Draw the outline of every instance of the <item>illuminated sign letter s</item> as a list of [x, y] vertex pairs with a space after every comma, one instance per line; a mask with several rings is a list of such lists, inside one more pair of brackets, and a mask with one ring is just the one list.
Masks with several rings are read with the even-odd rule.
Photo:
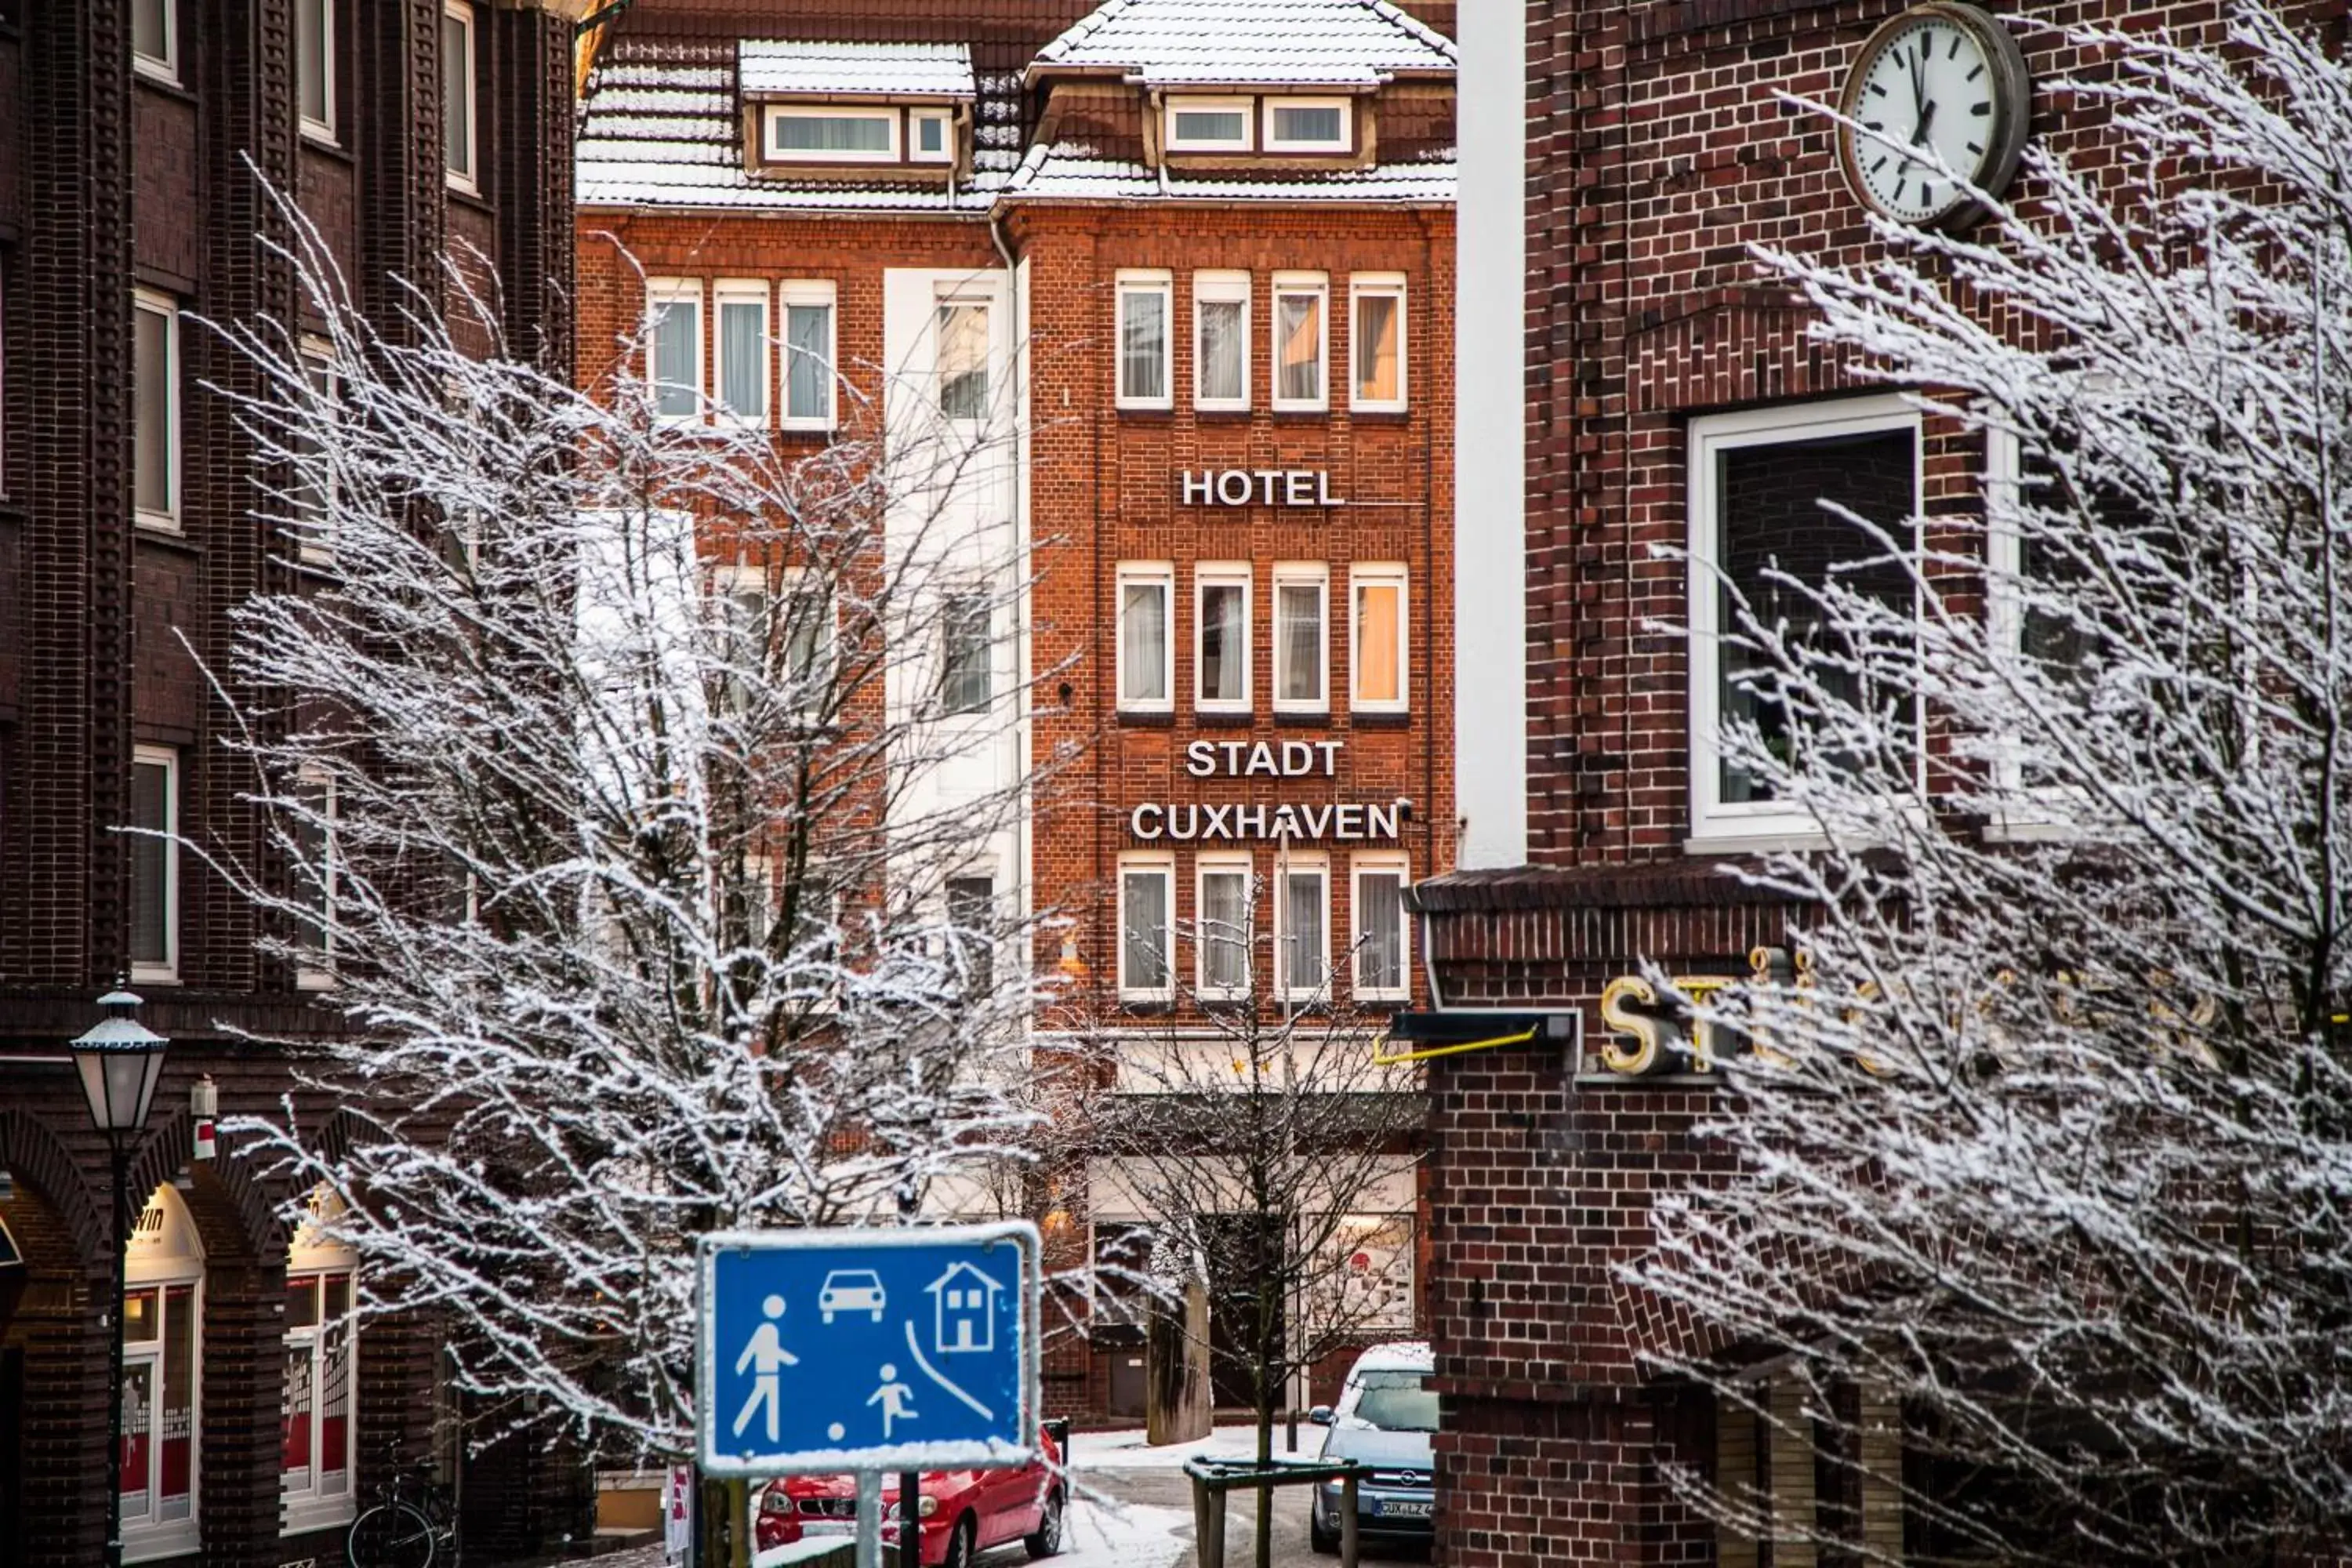
[[1603, 1042], [1600, 1053], [1602, 1065], [1612, 1071], [1629, 1076], [1645, 1076], [1664, 1070], [1670, 1063], [1668, 1035], [1672, 1027], [1667, 1020], [1635, 1007], [1654, 1008], [1659, 1001], [1654, 988], [1639, 975], [1623, 975], [1610, 982], [1601, 994], [1600, 1006], [1604, 1026], [1617, 1034], [1633, 1037], [1637, 1045], [1629, 1050], [1613, 1038]]

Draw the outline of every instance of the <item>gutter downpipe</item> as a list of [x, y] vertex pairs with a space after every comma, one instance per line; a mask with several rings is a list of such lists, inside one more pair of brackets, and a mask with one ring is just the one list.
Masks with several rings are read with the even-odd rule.
[[[992, 204], [987, 221], [990, 238], [1006, 271], [1008, 291], [1018, 312], [1011, 363], [1016, 471], [1014, 488], [1014, 551], [1024, 583], [1018, 603], [1016, 634], [1020, 663], [1017, 685], [1025, 694], [1035, 676], [1031, 600], [1035, 576], [1030, 535], [1030, 423], [1026, 416], [1027, 384], [1024, 372], [1029, 349], [1027, 303], [1015, 258], [1003, 231], [1001, 200]], [[1022, 883], [1024, 943], [1030, 973], [1034, 976], [1038, 957], [1034, 923], [1037, 905], [1034, 857], [1034, 813], [1033, 700], [1025, 700], [1014, 727], [1014, 777], [1021, 779], [1025, 808], [1015, 815], [1015, 855]]]

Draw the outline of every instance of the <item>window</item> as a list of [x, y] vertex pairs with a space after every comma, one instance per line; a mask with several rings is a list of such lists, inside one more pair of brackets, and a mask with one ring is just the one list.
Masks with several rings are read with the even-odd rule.
[[990, 400], [990, 306], [984, 301], [947, 300], [938, 307], [936, 356], [941, 414], [950, 419], [978, 420], [987, 416]]
[[[780, 593], [772, 591], [765, 570], [753, 565], [717, 569], [711, 578], [712, 602], [723, 639], [719, 651], [726, 665], [724, 710], [740, 718], [751, 715], [754, 702], [781, 703], [784, 710], [809, 721], [822, 716], [827, 704], [833, 640], [832, 606], [824, 577], [799, 569], [783, 572]], [[771, 721], [772, 714], [753, 716], [755, 724]]]
[[1240, 271], [1201, 271], [1193, 274], [1195, 406], [1204, 411], [1238, 411], [1249, 407], [1249, 321], [1250, 274]]
[[1352, 860], [1353, 970], [1351, 984], [1357, 999], [1371, 1001], [1405, 1000], [1410, 996], [1409, 924], [1403, 904], [1404, 890], [1409, 882], [1404, 860], [1359, 854]]
[[1402, 712], [1408, 709], [1408, 637], [1406, 572], [1402, 565], [1359, 565], [1350, 574], [1353, 602], [1351, 629], [1352, 668], [1350, 707], [1352, 710]]
[[1121, 857], [1118, 904], [1119, 929], [1118, 985], [1120, 997], [1130, 1000], [1168, 1000], [1172, 991], [1170, 935], [1172, 916], [1173, 863], [1168, 857]]
[[950, 715], [983, 713], [992, 699], [992, 614], [989, 598], [983, 592], [969, 591], [949, 594], [945, 598], [941, 614], [942, 650], [940, 695], [941, 711]]
[[783, 591], [778, 603], [784, 620], [782, 628], [782, 679], [785, 686], [785, 700], [792, 710], [811, 721], [824, 718], [832, 700], [831, 687], [835, 616], [828, 579], [817, 573], [790, 569], [783, 575]]
[[137, 521], [143, 526], [176, 530], [179, 525], [179, 379], [177, 302], [169, 297], [143, 289], [134, 292], [134, 504]]
[[649, 279], [647, 285], [647, 331], [655, 413], [660, 418], [670, 422], [693, 420], [700, 415], [702, 377], [701, 284], [697, 280]]
[[1172, 406], [1169, 324], [1172, 286], [1170, 275], [1163, 272], [1121, 272], [1117, 282], [1117, 325], [1118, 375], [1117, 403], [1119, 407], [1161, 409]]
[[948, 878], [945, 887], [948, 922], [961, 956], [965, 994], [983, 996], [992, 989], [994, 933], [996, 923], [994, 879], [986, 874]]
[[141, 72], [169, 81], [177, 82], [177, 0], [131, 0], [131, 46], [133, 64]]
[[1169, 152], [1247, 153], [1253, 150], [1253, 101], [1247, 98], [1172, 97], [1167, 100], [1165, 148]]
[[794, 428], [831, 429], [835, 423], [835, 285], [829, 281], [786, 281], [782, 286], [784, 376], [783, 425]]
[[1118, 572], [1118, 707], [1123, 711], [1167, 712], [1172, 710], [1171, 607], [1173, 586], [1172, 568], [1165, 564], [1120, 565]]
[[198, 1545], [197, 1518], [204, 1254], [194, 1223], [177, 1192], [167, 1184], [157, 1188], [143, 1207], [126, 1249], [121, 1310], [123, 1332], [122, 1428], [119, 1457], [122, 1537], [126, 1557], [133, 1561], [195, 1551]]
[[336, 947], [334, 925], [340, 871], [335, 827], [338, 802], [334, 782], [323, 773], [307, 770], [297, 786], [301, 809], [294, 817], [293, 834], [299, 862], [292, 868], [297, 885], [294, 892], [306, 911], [297, 923], [296, 941], [299, 952], [296, 983], [302, 989], [322, 989], [332, 985]]
[[[333, 513], [336, 488], [331, 468], [331, 447], [313, 432], [315, 426], [306, 426], [289, 434], [296, 470], [289, 489], [289, 515], [295, 530], [297, 550], [302, 560], [314, 563], [331, 562], [333, 557]], [[306, 338], [300, 347], [301, 364], [311, 401], [310, 416], [331, 427], [339, 415], [340, 384], [332, 367], [330, 347], [321, 340]]]
[[900, 110], [888, 108], [866, 109], [784, 105], [767, 108], [767, 156], [778, 162], [898, 162]]
[[1320, 411], [1328, 405], [1327, 358], [1328, 342], [1326, 309], [1328, 282], [1319, 274], [1276, 275], [1274, 281], [1273, 330], [1277, 358], [1274, 405], [1276, 410]]
[[769, 363], [769, 287], [763, 282], [751, 280], [719, 280], [713, 289], [717, 363], [716, 398], [721, 418], [742, 425], [762, 425], [766, 420]]
[[323, 1185], [311, 1195], [311, 1217], [299, 1227], [289, 1253], [285, 1315], [286, 1382], [281, 1421], [281, 1483], [287, 1533], [348, 1523], [356, 1514], [353, 1478], [357, 1362], [353, 1314], [356, 1253], [321, 1235], [317, 1216], [341, 1205]]
[[911, 143], [909, 154], [910, 161], [919, 163], [950, 163], [953, 156], [950, 110], [913, 110], [909, 115]]
[[1328, 643], [1327, 629], [1328, 571], [1323, 566], [1302, 564], [1276, 565], [1274, 580], [1275, 710], [1324, 712], [1329, 708], [1326, 682]]
[[1328, 867], [1319, 857], [1289, 856], [1278, 866], [1276, 878], [1276, 990], [1287, 1002], [1317, 999], [1329, 981]]
[[1197, 862], [1195, 942], [1198, 988], [1203, 1000], [1234, 1000], [1246, 994], [1249, 984], [1253, 866], [1248, 858], [1203, 856]]
[[331, 142], [336, 137], [334, 64], [334, 0], [295, 0], [294, 11], [297, 98], [300, 130], [306, 134]]
[[179, 757], [176, 750], [138, 745], [132, 756], [129, 849], [131, 876], [131, 957], [134, 982], [175, 983], [177, 978]]
[[[1747, 726], [1776, 754], [1796, 759], [1809, 747], [1804, 725], [1776, 696], [1761, 661], [1734, 643], [1740, 604], [1800, 643], [1831, 637], [1808, 598], [1775, 580], [1778, 573], [1819, 584], [1831, 575], [1895, 607], [1915, 602], [1909, 574], [1865, 533], [1830, 509], [1840, 506], [1883, 528], [1899, 529], [1917, 512], [1918, 416], [1892, 395], [1702, 417], [1689, 426], [1692, 827], [1696, 837], [1811, 833], [1811, 819], [1772, 798], [1769, 785], [1724, 754], [1719, 737], [1733, 725]], [[1860, 698], [1859, 685], [1841, 695]]]
[[1405, 281], [1401, 275], [1360, 275], [1350, 279], [1350, 304], [1353, 327], [1351, 408], [1367, 412], [1399, 412], [1406, 407], [1404, 317]]
[[472, 6], [462, 0], [445, 0], [442, 37], [441, 84], [443, 94], [443, 129], [445, 165], [448, 183], [469, 193], [478, 187], [478, 143], [476, 120], [476, 23]]
[[1271, 98], [1264, 101], [1264, 149], [1268, 152], [1346, 153], [1352, 150], [1352, 105], [1347, 99]]
[[1196, 710], [1213, 712], [1248, 712], [1251, 708], [1250, 566], [1245, 563], [1202, 563], [1196, 570]]

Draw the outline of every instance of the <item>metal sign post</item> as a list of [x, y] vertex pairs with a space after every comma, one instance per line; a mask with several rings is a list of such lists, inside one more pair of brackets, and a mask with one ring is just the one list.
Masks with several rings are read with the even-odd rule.
[[[1027, 1221], [961, 1226], [715, 1233], [699, 1240], [696, 1395], [698, 1461], [706, 1475], [762, 1479], [795, 1474], [855, 1475], [858, 1568], [881, 1568], [884, 1476], [951, 1468], [1017, 1468], [1034, 1460], [1037, 1442], [1039, 1234]], [[900, 1544], [920, 1542], [919, 1486], [901, 1489]]]

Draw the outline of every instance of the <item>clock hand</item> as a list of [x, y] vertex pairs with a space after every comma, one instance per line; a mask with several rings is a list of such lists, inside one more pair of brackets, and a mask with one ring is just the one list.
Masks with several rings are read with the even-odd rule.
[[1937, 105], [1937, 101], [1930, 99], [1920, 111], [1920, 116], [1911, 140], [1911, 145], [1925, 145]]

